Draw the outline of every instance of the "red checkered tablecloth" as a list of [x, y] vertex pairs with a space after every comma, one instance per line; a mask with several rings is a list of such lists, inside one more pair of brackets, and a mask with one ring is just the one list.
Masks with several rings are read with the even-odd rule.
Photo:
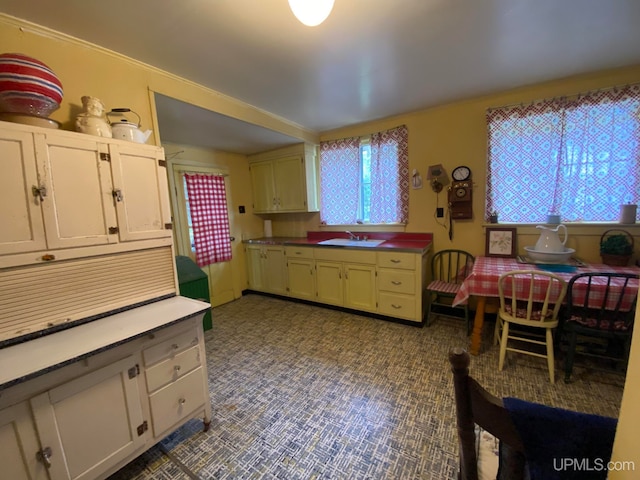
[[[515, 258], [486, 257], [476, 257], [472, 271], [462, 284], [460, 289], [453, 302], [454, 307], [467, 301], [470, 296], [499, 297], [498, 280], [501, 274], [515, 270], [545, 270], [533, 264], [519, 264]], [[574, 276], [581, 273], [596, 272], [631, 273], [639, 274], [640, 270], [636, 267], [620, 267], [601, 264], [588, 264], [584, 267], [577, 268], [575, 272], [551, 272], [568, 282]], [[590, 297], [594, 301], [598, 300], [598, 296], [604, 293], [606, 283], [601, 283], [602, 290], [598, 290], [598, 284], [593, 284], [591, 288]], [[546, 283], [534, 289], [534, 301], [543, 301], [546, 288]], [[518, 299], [526, 300], [529, 291], [527, 286], [525, 291], [516, 293]], [[622, 308], [627, 309], [631, 306], [633, 298], [623, 299]], [[612, 307], [617, 299], [612, 295], [608, 300]], [[576, 303], [583, 303], [584, 299], [577, 298]], [[615, 280], [611, 283], [615, 285]], [[536, 293], [540, 295], [536, 298]]]

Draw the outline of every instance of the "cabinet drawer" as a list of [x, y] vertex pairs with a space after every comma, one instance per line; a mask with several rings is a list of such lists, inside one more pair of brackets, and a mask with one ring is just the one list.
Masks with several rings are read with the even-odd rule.
[[146, 370], [147, 387], [149, 392], [152, 392], [163, 386], [184, 376], [191, 371], [201, 365], [199, 347], [195, 346], [151, 367]]
[[404, 252], [378, 252], [378, 266], [382, 267], [406, 269], [410, 269], [412, 270], [416, 268], [416, 254]]
[[415, 294], [415, 284], [416, 282], [415, 273], [412, 271], [389, 269], [380, 269], [378, 279], [378, 288], [385, 291], [410, 294]]
[[313, 248], [308, 247], [288, 246], [285, 249], [285, 255], [288, 257], [300, 258], [313, 259], [314, 257], [313, 252]]
[[382, 292], [379, 292], [379, 313], [384, 315], [407, 318], [412, 320], [416, 320], [416, 301], [415, 296]]
[[209, 395], [204, 391], [203, 370], [199, 367], [178, 380], [157, 391], [149, 397], [154, 437], [157, 437], [184, 418], [198, 409], [203, 407], [204, 401], [208, 401]]
[[158, 362], [166, 358], [174, 357], [178, 353], [198, 344], [198, 337], [196, 329], [191, 329], [168, 339], [156, 345], [143, 350], [143, 356], [145, 365], [150, 365]]
[[376, 252], [353, 248], [335, 248], [323, 247], [323, 248], [314, 248], [314, 256], [316, 260], [322, 260], [342, 262], [366, 264], [376, 265]]

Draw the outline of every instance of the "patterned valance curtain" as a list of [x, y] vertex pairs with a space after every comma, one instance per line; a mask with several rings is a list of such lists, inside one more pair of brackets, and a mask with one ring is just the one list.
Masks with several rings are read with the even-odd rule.
[[321, 213], [321, 222], [328, 224], [355, 224], [358, 218], [358, 207], [360, 184], [360, 167], [359, 160], [360, 138], [347, 138], [339, 140], [320, 142], [320, 169]]
[[196, 258], [196, 263], [201, 267], [211, 264], [231, 260], [232, 254], [224, 177], [219, 175], [211, 175], [186, 173], [185, 178], [194, 239]]
[[621, 203], [638, 203], [640, 196], [640, 84], [585, 94], [570, 100], [558, 99], [541, 101], [533, 104], [492, 109], [487, 112], [488, 138], [486, 215], [498, 210], [501, 221], [519, 223], [544, 222], [547, 214], [556, 212], [565, 221], [618, 221]]
[[371, 138], [371, 202], [370, 219], [371, 223], [406, 223], [408, 219], [409, 205], [409, 173], [408, 150], [408, 129], [405, 125], [373, 134]]

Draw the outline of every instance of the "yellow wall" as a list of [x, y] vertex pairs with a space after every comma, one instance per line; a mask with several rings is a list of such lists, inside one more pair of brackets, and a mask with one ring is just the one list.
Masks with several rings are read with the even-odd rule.
[[[451, 247], [465, 249], [477, 255], [484, 253], [484, 202], [486, 175], [486, 146], [487, 142], [485, 113], [488, 108], [560, 96], [567, 96], [591, 90], [624, 84], [640, 82], [640, 64], [638, 66], [564, 79], [441, 106], [382, 120], [322, 133], [321, 140], [359, 136], [405, 124], [409, 130], [409, 151], [410, 171], [417, 169], [425, 180], [427, 166], [442, 163], [449, 175], [456, 166], [465, 165], [471, 167], [474, 186], [473, 201], [474, 220], [455, 221], [453, 242], [449, 241], [447, 231], [439, 225], [434, 217], [437, 201], [441, 207], [446, 201], [445, 191], [437, 195], [426, 185], [422, 190], [410, 190], [410, 214], [407, 232], [434, 232], [434, 250]], [[570, 226], [568, 245], [587, 261], [600, 262], [598, 247], [601, 234], [608, 228], [615, 228], [621, 225], [593, 227]], [[539, 234], [533, 227], [519, 227], [518, 250], [524, 254], [524, 246], [534, 246]], [[308, 229], [317, 229], [319, 220], [315, 217], [308, 220]], [[640, 234], [640, 226], [623, 226], [635, 236]]]
[[[628, 464], [617, 464], [618, 471], [610, 471], [608, 479], [613, 480], [634, 480], [640, 477], [640, 450], [637, 445], [640, 428], [640, 384], [637, 380], [640, 376], [640, 335], [635, 334], [633, 338], [632, 343], [625, 384], [612, 456], [612, 462], [633, 462], [633, 468]], [[635, 322], [640, 322], [640, 303], [636, 309]]]

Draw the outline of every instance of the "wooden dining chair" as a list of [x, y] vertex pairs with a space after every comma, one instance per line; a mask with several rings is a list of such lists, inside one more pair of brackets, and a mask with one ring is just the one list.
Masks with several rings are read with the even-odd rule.
[[575, 356], [579, 355], [611, 362], [621, 370], [625, 370], [628, 362], [638, 291], [638, 274], [626, 273], [589, 272], [574, 276], [568, 283], [567, 306], [559, 327], [559, 336], [566, 339], [567, 347], [565, 360], [564, 382], [568, 383], [571, 378]]
[[551, 383], [555, 383], [555, 368], [553, 330], [558, 326], [560, 308], [567, 292], [567, 284], [563, 279], [552, 273], [539, 270], [515, 270], [501, 275], [498, 284], [500, 302], [494, 334], [494, 344], [500, 344], [499, 368], [502, 372], [507, 351], [546, 358]]
[[434, 311], [433, 307], [438, 307], [436, 314], [461, 318], [453, 313], [457, 310], [463, 313], [468, 335], [471, 331], [472, 324], [469, 313], [468, 302], [453, 308], [452, 303], [463, 281], [471, 272], [475, 260], [474, 256], [464, 250], [448, 249], [435, 253], [431, 262], [431, 282], [426, 286], [428, 304], [427, 313], [427, 324], [431, 323], [431, 316]]
[[[463, 349], [458, 347], [449, 351], [449, 361], [452, 368], [455, 398], [457, 426], [459, 445], [459, 480], [477, 480], [489, 477], [486, 473], [500, 470], [500, 479], [519, 480], [525, 478], [525, 460], [523, 443], [501, 399], [491, 394], [469, 375], [470, 355]], [[483, 439], [478, 434], [476, 425], [502, 442], [500, 459], [479, 444]], [[490, 458], [481, 458], [485, 454]]]

